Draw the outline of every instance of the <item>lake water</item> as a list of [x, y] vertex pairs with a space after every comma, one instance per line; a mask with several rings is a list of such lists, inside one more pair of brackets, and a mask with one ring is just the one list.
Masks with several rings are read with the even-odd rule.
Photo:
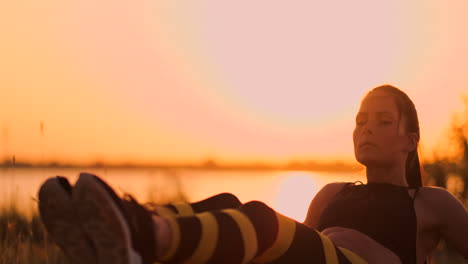
[[59, 175], [68, 177], [72, 184], [77, 180], [79, 172], [84, 171], [94, 173], [105, 179], [120, 194], [127, 192], [133, 194], [140, 202], [155, 201], [163, 203], [183, 198], [190, 202], [197, 201], [222, 192], [230, 192], [234, 194], [243, 202], [247, 202], [251, 200], [260, 200], [282, 213], [299, 221], [303, 221], [309, 204], [314, 195], [327, 183], [338, 181], [365, 181], [364, 172], [341, 172], [337, 173], [300, 171], [229, 171], [225, 170], [165, 169], [131, 168], [127, 169], [116, 168], [0, 168], [0, 207], [9, 206], [13, 201], [21, 211], [29, 215], [36, 210], [37, 205], [36, 200], [38, 188], [48, 177]]

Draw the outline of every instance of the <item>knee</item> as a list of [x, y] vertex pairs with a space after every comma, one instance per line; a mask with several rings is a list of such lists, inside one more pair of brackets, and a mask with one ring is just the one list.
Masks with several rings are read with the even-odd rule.
[[271, 218], [276, 219], [276, 215], [274, 210], [264, 203], [259, 201], [250, 201], [250, 202], [243, 204], [239, 209], [248, 216], [263, 219], [267, 218]]
[[222, 204], [226, 205], [228, 207], [232, 208], [236, 208], [242, 205], [242, 204], [238, 198], [234, 195], [231, 193], [221, 193], [216, 196], [218, 200], [220, 200]]
[[206, 199], [192, 204], [193, 209], [197, 212], [201, 212], [211, 210], [219, 210], [231, 208], [238, 208], [241, 204], [241, 203], [238, 198], [234, 195], [230, 193], [221, 193], [214, 196], [210, 197]]

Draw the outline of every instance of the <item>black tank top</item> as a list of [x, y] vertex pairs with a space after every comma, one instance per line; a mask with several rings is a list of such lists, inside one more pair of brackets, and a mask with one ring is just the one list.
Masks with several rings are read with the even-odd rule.
[[416, 247], [417, 225], [413, 199], [408, 193], [408, 187], [404, 187], [385, 183], [378, 183], [358, 184], [348, 183], [330, 202], [324, 210], [319, 220], [318, 230], [321, 231], [329, 227], [343, 227], [353, 229], [365, 234], [392, 251], [399, 256], [403, 264], [412, 263], [416, 263]]

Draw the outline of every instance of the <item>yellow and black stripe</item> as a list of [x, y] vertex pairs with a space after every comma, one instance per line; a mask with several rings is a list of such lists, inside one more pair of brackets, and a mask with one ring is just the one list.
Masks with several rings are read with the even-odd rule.
[[161, 216], [192, 216], [196, 214], [208, 211], [225, 209], [230, 208], [235, 208], [240, 207], [241, 203], [237, 197], [232, 194], [228, 193], [222, 193], [194, 203], [172, 203], [164, 205], [153, 205], [152, 211]]
[[313, 263], [336, 264], [365, 264], [368, 262], [356, 254], [347, 249], [336, 247], [329, 238], [321, 233], [293, 220], [278, 213], [276, 215], [279, 226], [279, 231], [274, 244], [264, 252], [253, 260], [253, 263]]
[[364, 260], [349, 250], [338, 248], [323, 234], [278, 213], [263, 203], [254, 201], [245, 204], [236, 209], [229, 209], [217, 210], [200, 213], [190, 216], [164, 216], [169, 220], [173, 236], [169, 250], [160, 260], [166, 263], [295, 263], [324, 263], [341, 264], [345, 263], [358, 264], [365, 264]]
[[280, 257], [285, 254], [291, 245], [293, 241], [296, 228], [296, 222], [290, 218], [283, 216], [276, 212], [276, 220], [278, 223], [278, 233], [273, 244], [253, 260], [256, 263], [267, 263], [272, 262]]
[[[269, 241], [273, 242], [277, 232], [270, 232], [278, 229], [276, 221], [269, 221], [271, 217], [276, 215], [273, 210], [265, 205], [258, 206], [255, 201], [242, 206], [237, 209], [228, 209], [218, 210], [200, 213], [190, 217], [172, 216], [164, 216], [169, 220], [173, 236], [172, 243], [166, 255], [162, 256], [161, 260], [168, 263], [250, 263], [252, 259], [258, 255], [259, 248], [264, 250], [269, 247]], [[259, 236], [257, 232], [264, 232], [265, 234]], [[258, 237], [262, 237], [262, 241], [258, 241]]]

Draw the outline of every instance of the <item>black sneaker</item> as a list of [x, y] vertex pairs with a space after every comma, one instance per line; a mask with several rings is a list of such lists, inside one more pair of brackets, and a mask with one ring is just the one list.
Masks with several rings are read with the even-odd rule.
[[77, 214], [72, 205], [72, 188], [67, 179], [63, 177], [58, 176], [49, 179], [44, 182], [40, 188], [38, 193], [39, 203], [39, 211], [41, 219], [48, 233], [55, 242], [65, 253], [69, 258], [72, 263], [83, 264], [97, 264], [96, 252], [90, 239], [87, 237], [78, 220]]
[[86, 173], [81, 173], [79, 178], [75, 185], [72, 197], [73, 204], [78, 213], [80, 222], [86, 233], [91, 239], [96, 247], [98, 263], [101, 264], [107, 263], [112, 264], [153, 264], [156, 260], [156, 245], [154, 228], [151, 213], [138, 203], [133, 197], [129, 196], [124, 200], [120, 199], [110, 186], [97, 176]]

